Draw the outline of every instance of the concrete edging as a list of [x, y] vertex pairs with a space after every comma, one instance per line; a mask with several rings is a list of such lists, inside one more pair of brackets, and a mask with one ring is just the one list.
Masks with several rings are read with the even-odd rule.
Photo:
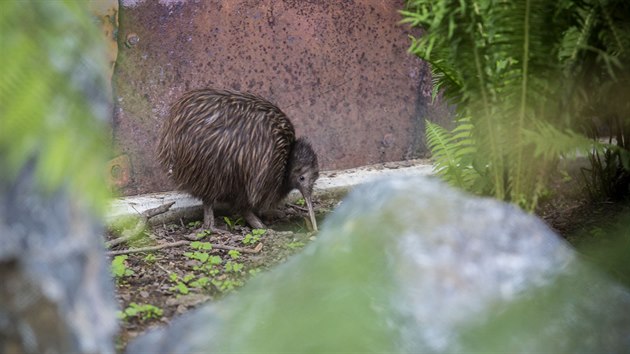
[[[409, 161], [394, 162], [365, 166], [346, 170], [330, 171], [323, 171], [315, 185], [314, 194], [317, 198], [333, 198], [343, 196], [355, 186], [378, 179], [399, 176], [422, 175], [431, 175], [433, 167], [428, 160], [407, 160]], [[163, 222], [184, 217], [191, 217], [201, 215], [202, 203], [197, 199], [192, 197], [185, 193], [174, 191], [155, 193], [117, 198], [110, 203], [110, 207], [106, 216], [106, 222], [111, 223], [118, 219], [134, 216], [148, 210], [170, 202], [175, 202], [168, 213], [158, 216], [154, 222]], [[301, 196], [298, 191], [294, 191], [286, 199], [295, 200]]]

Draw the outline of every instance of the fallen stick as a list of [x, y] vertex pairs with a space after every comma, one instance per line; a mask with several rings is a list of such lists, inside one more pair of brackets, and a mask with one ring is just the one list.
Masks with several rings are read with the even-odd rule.
[[[162, 249], [167, 248], [176, 247], [184, 245], [189, 245], [192, 241], [182, 240], [176, 242], [161, 244], [161, 245], [130, 249], [113, 251], [109, 251], [108, 255], [112, 256], [119, 255], [135, 253], [148, 252]], [[232, 250], [238, 251], [242, 253], [254, 254], [259, 253], [262, 249], [262, 243], [260, 243], [253, 249], [236, 247], [224, 245], [215, 244], [211, 244], [213, 249]]]
[[258, 243], [258, 244], [254, 249], [235, 247], [231, 246], [223, 245], [212, 244], [212, 247], [217, 249], [230, 250], [235, 250], [242, 253], [254, 254], [259, 253], [262, 249], [262, 243]]
[[144, 247], [138, 248], [129, 249], [113, 251], [109, 251], [108, 254], [112, 256], [119, 255], [135, 253], [148, 252], [162, 249], [167, 248], [175, 247], [183, 245], [186, 245], [190, 243], [190, 241], [181, 240], [183, 241], [178, 241], [171, 243], [167, 243], [155, 246]]
[[168, 211], [175, 203], [174, 200], [173, 202], [167, 203], [155, 208], [149, 209], [143, 212], [142, 215], [146, 217], [148, 219], [150, 219], [156, 216], [164, 213]]
[[292, 203], [286, 203], [286, 205], [295, 209], [298, 210], [306, 212], [310, 211], [308, 209], [297, 205]]

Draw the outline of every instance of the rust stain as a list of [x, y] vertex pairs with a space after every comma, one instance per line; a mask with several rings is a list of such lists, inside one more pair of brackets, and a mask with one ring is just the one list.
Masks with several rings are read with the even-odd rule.
[[128, 155], [121, 155], [111, 160], [107, 164], [106, 171], [106, 175], [108, 180], [108, 184], [111, 188], [115, 188], [120, 189], [126, 187], [131, 181], [131, 176], [132, 174], [131, 163]]

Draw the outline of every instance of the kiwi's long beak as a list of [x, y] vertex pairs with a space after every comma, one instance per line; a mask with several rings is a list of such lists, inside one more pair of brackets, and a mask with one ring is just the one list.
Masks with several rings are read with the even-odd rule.
[[312, 227], [313, 227], [313, 231], [318, 231], [318, 229], [314, 211], [312, 203], [311, 196], [310, 195], [306, 196], [305, 197], [303, 192], [303, 194], [304, 198], [306, 202], [310, 219]]

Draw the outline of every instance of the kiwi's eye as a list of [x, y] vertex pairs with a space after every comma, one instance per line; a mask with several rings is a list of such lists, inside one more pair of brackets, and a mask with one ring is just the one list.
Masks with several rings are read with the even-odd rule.
[[304, 181], [305, 179], [305, 178], [303, 175], [299, 177], [300, 182], [301, 181]]

